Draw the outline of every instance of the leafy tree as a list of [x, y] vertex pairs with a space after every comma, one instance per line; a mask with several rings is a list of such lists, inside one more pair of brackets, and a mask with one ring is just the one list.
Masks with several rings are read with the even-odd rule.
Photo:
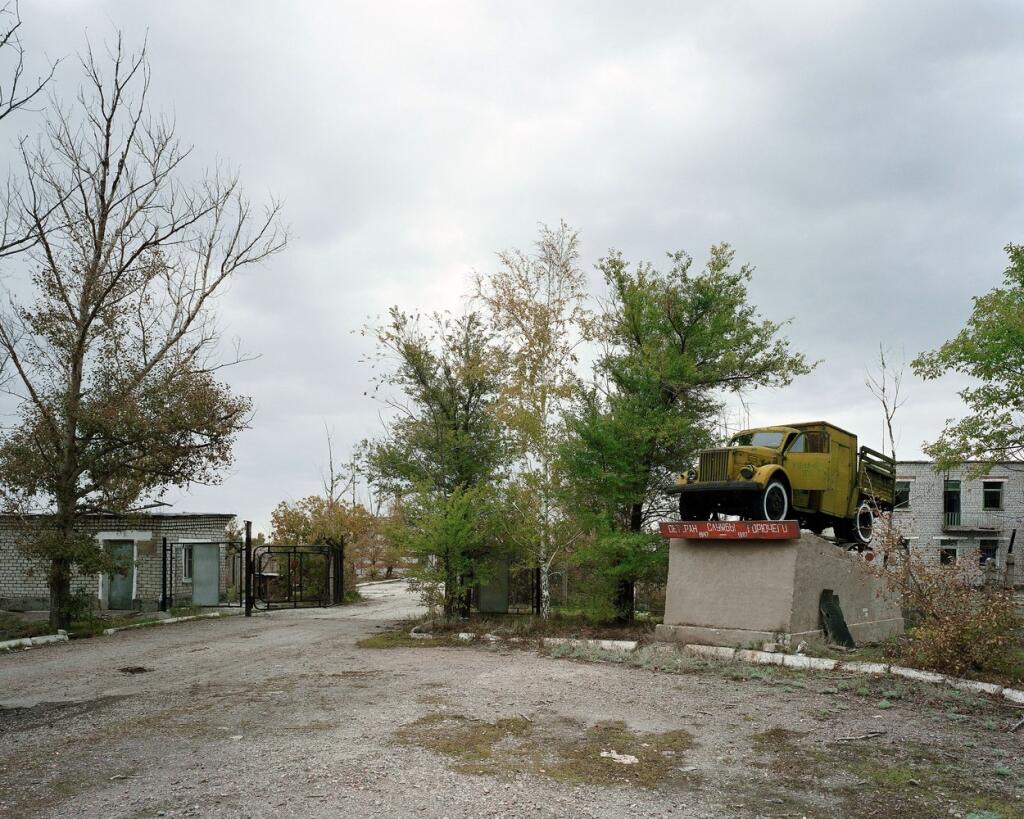
[[281, 501], [272, 512], [270, 543], [285, 545], [320, 544], [329, 542], [347, 543], [359, 536], [369, 525], [370, 515], [362, 505], [351, 505], [325, 497], [314, 495], [293, 502]]
[[557, 556], [580, 535], [570, 516], [562, 514], [557, 502], [561, 490], [562, 474], [557, 468], [556, 449], [563, 436], [562, 417], [571, 400], [581, 394], [577, 352], [590, 328], [592, 316], [586, 305], [586, 279], [578, 264], [578, 234], [562, 222], [556, 231], [543, 226], [533, 255], [513, 250], [499, 254], [500, 268], [493, 275], [476, 277], [476, 297], [485, 305], [491, 326], [506, 344], [500, 393], [497, 408], [509, 430], [516, 463], [515, 486], [510, 489], [507, 508], [507, 536], [519, 542], [532, 563], [540, 568], [541, 614], [546, 620], [550, 615], [549, 569]]
[[407, 509], [408, 524], [399, 531], [400, 542], [404, 551], [417, 561], [409, 573], [411, 587], [419, 591], [424, 602], [432, 609], [439, 605], [446, 617], [451, 617], [460, 611], [467, 612], [469, 595], [475, 583], [488, 581], [496, 567], [496, 559], [505, 555], [505, 547], [497, 535], [493, 487], [485, 483], [457, 488], [447, 495], [427, 490], [410, 495]]
[[213, 300], [236, 272], [281, 250], [285, 243], [276, 204], [256, 216], [233, 175], [209, 174], [195, 187], [179, 181], [189, 152], [176, 138], [172, 122], [150, 113], [145, 100], [151, 76], [145, 54], [126, 55], [119, 37], [106, 70], [89, 50], [82, 59], [85, 79], [74, 108], [56, 107], [38, 144], [23, 143], [23, 181], [5, 216], [15, 232], [28, 237], [27, 257], [35, 297], [25, 302], [17, 285], [8, 287], [8, 308], [0, 314], [0, 348], [10, 375], [9, 390], [20, 403], [19, 420], [0, 435], [0, 486], [8, 506], [16, 511], [46, 510], [52, 513], [53, 535], [29, 539], [28, 551], [49, 560], [50, 614], [53, 627], [65, 627], [73, 567], [92, 572], [104, 557], [96, 541], [82, 533], [81, 517], [98, 512], [124, 513], [157, 503], [167, 487], [217, 481], [230, 458], [235, 435], [248, 424], [251, 404], [219, 381], [218, 333], [211, 310]]
[[665, 555], [656, 536], [648, 534], [650, 524], [668, 510], [660, 487], [715, 439], [714, 424], [728, 395], [763, 386], [782, 386], [811, 369], [803, 356], [790, 351], [788, 341], [779, 335], [782, 324], [763, 319], [748, 301], [747, 287], [753, 271], [748, 265], [733, 270], [734, 251], [726, 244], [712, 246], [708, 263], [700, 273], [691, 272], [692, 258], [683, 252], [670, 254], [671, 266], [663, 272], [644, 262], [632, 268], [617, 251], [598, 262], [609, 292], [598, 322], [603, 349], [596, 366], [598, 384], [581, 399], [569, 420], [570, 438], [562, 450], [564, 467], [571, 476], [578, 506], [588, 510], [598, 531], [613, 541], [613, 549], [597, 541], [595, 546], [613, 557], [618, 580], [616, 608], [620, 619], [633, 616], [633, 582], [648, 570], [651, 556]]
[[925, 446], [924, 451], [937, 462], [937, 468], [942, 469], [968, 461], [995, 462], [1024, 459], [1024, 246], [1011, 244], [1005, 246], [1009, 259], [1002, 286], [974, 299], [974, 308], [965, 328], [937, 350], [921, 354], [912, 363], [915, 374], [931, 381], [951, 372], [968, 376], [976, 382], [959, 392], [970, 413], [959, 421], [950, 420], [939, 439]]
[[[410, 533], [409, 548], [423, 557], [412, 573], [424, 589], [440, 589], [445, 616], [451, 616], [464, 601], [464, 593], [486, 570], [487, 541], [477, 520], [483, 490], [498, 477], [506, 447], [495, 412], [500, 380], [496, 367], [499, 357], [492, 338], [477, 313], [456, 318], [435, 313], [423, 328], [418, 320], [394, 308], [387, 323], [370, 331], [377, 340], [380, 360], [386, 368], [379, 385], [396, 391], [386, 399], [395, 412], [385, 436], [365, 445], [364, 458], [369, 479], [380, 491], [402, 499]], [[424, 550], [434, 547], [438, 549], [428, 561]]]

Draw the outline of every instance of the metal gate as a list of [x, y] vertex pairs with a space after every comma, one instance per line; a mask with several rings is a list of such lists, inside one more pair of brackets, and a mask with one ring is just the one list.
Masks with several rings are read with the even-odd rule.
[[322, 607], [342, 604], [344, 597], [343, 545], [337, 544], [304, 544], [300, 545], [260, 545], [252, 547], [251, 576], [250, 580], [252, 607], [264, 610], [285, 608]]

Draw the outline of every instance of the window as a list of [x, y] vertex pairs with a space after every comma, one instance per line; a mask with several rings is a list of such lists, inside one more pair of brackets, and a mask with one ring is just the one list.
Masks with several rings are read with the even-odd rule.
[[908, 480], [897, 480], [895, 483], [895, 488], [894, 509], [901, 510], [910, 510], [910, 494], [912, 481]]
[[730, 442], [730, 446], [758, 446], [772, 448], [777, 448], [782, 444], [784, 433], [776, 431], [752, 431], [738, 434]]
[[996, 561], [998, 552], [998, 540], [992, 539], [982, 539], [979, 544], [980, 553], [979, 560], [979, 564], [983, 566], [990, 561]]
[[826, 433], [812, 431], [802, 433], [798, 435], [788, 450], [789, 454], [798, 453], [828, 453], [828, 437]]
[[944, 539], [940, 541], [940, 565], [954, 565], [957, 561], [957, 541]]
[[947, 479], [944, 483], [943, 505], [944, 515], [944, 525], [949, 526], [960, 526], [961, 521], [960, 517], [961, 509], [961, 488], [960, 481]]
[[182, 548], [182, 579], [185, 581], [191, 581], [193, 576], [193, 550], [191, 545], [184, 545]]
[[983, 481], [983, 510], [1001, 510], [1003, 507], [1003, 481]]

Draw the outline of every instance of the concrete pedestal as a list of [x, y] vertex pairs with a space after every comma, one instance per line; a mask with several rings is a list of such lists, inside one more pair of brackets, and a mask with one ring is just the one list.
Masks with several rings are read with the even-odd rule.
[[837, 596], [849, 629], [857, 644], [877, 642], [903, 632], [904, 624], [897, 597], [889, 591], [885, 580], [873, 574], [862, 558], [808, 532], [802, 532], [798, 540], [671, 540], [664, 624], [657, 625], [657, 638], [664, 641], [758, 647], [765, 641], [789, 643], [824, 637], [818, 605], [823, 591], [830, 590]]

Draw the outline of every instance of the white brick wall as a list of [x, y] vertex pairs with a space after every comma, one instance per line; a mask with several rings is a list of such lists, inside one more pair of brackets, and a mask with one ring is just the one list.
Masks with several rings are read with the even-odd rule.
[[[1005, 565], [1007, 549], [1012, 530], [1019, 529], [1014, 547], [1016, 583], [1024, 583], [1024, 563], [1021, 559], [1024, 545], [1024, 464], [1014, 463], [996, 464], [986, 476], [979, 478], [969, 477], [969, 465], [936, 473], [933, 462], [915, 461], [897, 462], [897, 481], [906, 480], [910, 482], [910, 509], [895, 511], [894, 516], [896, 526], [910, 539], [911, 547], [930, 561], [938, 562], [941, 548], [953, 548], [942, 541], [955, 540], [959, 559], [967, 559], [976, 553], [982, 540], [998, 541], [997, 565], [1001, 570]], [[961, 527], [944, 526], [943, 495], [945, 479], [959, 480], [961, 489]], [[983, 510], [983, 481], [1003, 479], [1003, 510]], [[975, 530], [979, 523], [995, 528], [983, 532]]]
[[[100, 515], [89, 517], [82, 528], [92, 534], [109, 533], [110, 539], [134, 539], [140, 532], [149, 533], [151, 540], [139, 543], [139, 553], [136, 565], [137, 581], [134, 604], [135, 608], [152, 609], [159, 605], [162, 579], [162, 541], [165, 537], [172, 542], [187, 539], [219, 542], [226, 540], [225, 530], [234, 517], [230, 514], [191, 515], [187, 514], [154, 514], [123, 517]], [[18, 546], [27, 536], [26, 524], [20, 517], [0, 514], [0, 608], [11, 606], [42, 608], [48, 607], [47, 561], [30, 558]], [[101, 580], [95, 575], [75, 575], [72, 581], [72, 591], [83, 589], [92, 594], [98, 594]], [[179, 602], [189, 603], [190, 594], [186, 597], [182, 587]], [[221, 587], [226, 585], [226, 572], [221, 570]], [[42, 518], [33, 518], [28, 522], [37, 524]], [[177, 565], [174, 571], [180, 575]]]

